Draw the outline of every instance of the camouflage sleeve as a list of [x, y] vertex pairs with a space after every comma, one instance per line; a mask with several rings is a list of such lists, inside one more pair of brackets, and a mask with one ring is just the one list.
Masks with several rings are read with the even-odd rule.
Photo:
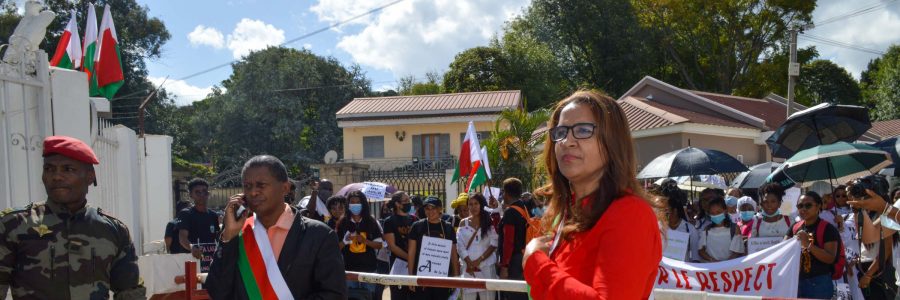
[[112, 264], [110, 275], [110, 281], [111, 289], [114, 293], [114, 299], [146, 299], [146, 290], [140, 277], [137, 261], [136, 251], [127, 228], [123, 223], [115, 219], [118, 229], [118, 240], [119, 250]]
[[9, 235], [6, 228], [6, 224], [7, 218], [0, 218], [0, 300], [5, 299], [7, 295], [11, 282], [12, 274], [15, 264], [16, 257], [10, 246], [8, 241]]

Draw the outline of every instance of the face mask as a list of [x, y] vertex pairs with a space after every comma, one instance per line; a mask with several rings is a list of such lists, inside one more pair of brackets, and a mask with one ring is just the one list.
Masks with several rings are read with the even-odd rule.
[[716, 215], [712, 215], [711, 214], [710, 219], [713, 223], [717, 225], [722, 223], [725, 219], [725, 214], [723, 213], [721, 214]]
[[402, 204], [402, 206], [401, 210], [405, 212], [411, 212], [412, 210], [412, 204], [410, 203], [404, 203], [406, 204]]
[[743, 221], [746, 222], [752, 219], [755, 214], [755, 212], [751, 211], [741, 211], [740, 213], [742, 222]]
[[737, 206], [738, 198], [731, 196], [727, 196], [726, 199], [726, 206], [731, 207]]
[[410, 207], [408, 213], [408, 214], [412, 216], [416, 216], [416, 212], [414, 208], [412, 207]]
[[353, 215], [358, 215], [361, 213], [362, 209], [362, 204], [350, 204], [349, 207], [349, 209]]
[[532, 211], [533, 216], [542, 216], [544, 212], [544, 208], [542, 207], [535, 207]]
[[769, 214], [764, 211], [766, 210], [763, 210], [760, 212], [763, 216], [768, 217], [773, 217], [781, 215], [780, 210], [776, 210], [773, 214]]

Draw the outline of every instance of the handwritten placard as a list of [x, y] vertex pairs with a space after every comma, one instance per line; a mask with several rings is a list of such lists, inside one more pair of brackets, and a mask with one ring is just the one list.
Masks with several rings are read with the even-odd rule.
[[485, 187], [483, 191], [483, 195], [488, 201], [492, 197], [496, 199], [500, 200], [500, 193], [501, 189], [500, 188], [490, 187]]
[[782, 237], [755, 237], [753, 238], [749, 238], [747, 242], [747, 246], [748, 254], [752, 254], [763, 250], [773, 246], [777, 245], [785, 239]]
[[452, 240], [424, 236], [422, 239], [422, 245], [417, 268], [417, 275], [425, 276], [446, 277], [449, 275], [450, 260], [451, 260]]
[[371, 182], [364, 182], [365, 186], [362, 191], [366, 196], [370, 200], [374, 200], [379, 201], [384, 200], [387, 186], [383, 183]]
[[217, 247], [217, 243], [201, 243], [196, 245], [200, 248], [201, 254], [200, 266], [201, 272], [209, 272], [210, 267]]
[[689, 243], [689, 238], [690, 234], [688, 233], [670, 229], [668, 229], [667, 236], [667, 241], [666, 248], [665, 248], [662, 256], [681, 261], [685, 261]]

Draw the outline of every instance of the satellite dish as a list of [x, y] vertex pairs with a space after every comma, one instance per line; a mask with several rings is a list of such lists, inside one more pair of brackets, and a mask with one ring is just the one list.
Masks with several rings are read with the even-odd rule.
[[336, 162], [338, 157], [338, 156], [337, 152], [333, 150], [330, 150], [325, 154], [324, 159], [323, 159], [326, 164], [332, 164]]

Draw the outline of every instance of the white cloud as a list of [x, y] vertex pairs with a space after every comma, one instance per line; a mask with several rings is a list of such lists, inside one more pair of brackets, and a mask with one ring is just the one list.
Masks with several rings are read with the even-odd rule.
[[[378, 69], [389, 70], [397, 76], [414, 75], [419, 76], [430, 70], [444, 70], [458, 52], [476, 46], [486, 45], [492, 35], [500, 33], [505, 21], [518, 14], [529, 4], [530, 0], [498, 0], [490, 1], [468, 0], [411, 0], [402, 2], [387, 8], [365, 22], [357, 22], [366, 24], [365, 28], [356, 34], [342, 36], [337, 44], [338, 48], [350, 54], [355, 62]], [[313, 11], [319, 15], [320, 21], [329, 21], [352, 15], [357, 11], [364, 11], [369, 9], [352, 8], [353, 12], [339, 9], [338, 3], [354, 3], [358, 1], [342, 0], [321, 0], [316, 7], [323, 7]], [[332, 8], [325, 11], [324, 7]]]
[[[316, 14], [320, 21], [330, 24], [337, 23], [362, 14], [375, 8], [388, 2], [381, 0], [377, 1], [373, 0], [362, 1], [354, 0], [321, 0], [309, 9]], [[372, 15], [371, 14], [353, 20], [341, 26], [353, 24], [368, 24], [372, 22]]]
[[[806, 32], [811, 35], [883, 52], [892, 44], [900, 44], [900, 36], [889, 32], [900, 32], [900, 5], [892, 5], [895, 3], [890, 3], [885, 7], [873, 12], [823, 25]], [[811, 45], [815, 45], [822, 59], [827, 59], [847, 69], [854, 77], [858, 79], [862, 71], [866, 70], [869, 61], [880, 56], [880, 55], [829, 45], [806, 39], [801, 35], [798, 41], [798, 47], [804, 47]], [[813, 14], [813, 21], [819, 21], [857, 11], [873, 4], [868, 2], [835, 0], [820, 0]]]
[[309, 50], [313, 48], [313, 46], [312, 45], [308, 43], [305, 43], [302, 45], [303, 49]]
[[212, 92], [212, 86], [202, 87], [193, 86], [182, 80], [166, 79], [162, 77], [153, 77], [151, 76], [147, 79], [155, 86], [157, 86], [165, 81], [163, 88], [174, 98], [176, 105], [181, 106], [189, 105], [196, 101], [203, 100], [206, 96]]
[[199, 25], [194, 28], [194, 30], [188, 34], [188, 39], [192, 46], [198, 46], [203, 45], [210, 46], [214, 48], [219, 49], [224, 46], [224, 37], [222, 33], [218, 30], [211, 27], [207, 27], [203, 25]]
[[243, 18], [236, 26], [234, 30], [227, 38], [227, 46], [232, 52], [234, 58], [238, 59], [246, 55], [255, 50], [263, 49], [269, 46], [273, 46], [281, 44], [285, 41], [284, 31], [262, 21]]

